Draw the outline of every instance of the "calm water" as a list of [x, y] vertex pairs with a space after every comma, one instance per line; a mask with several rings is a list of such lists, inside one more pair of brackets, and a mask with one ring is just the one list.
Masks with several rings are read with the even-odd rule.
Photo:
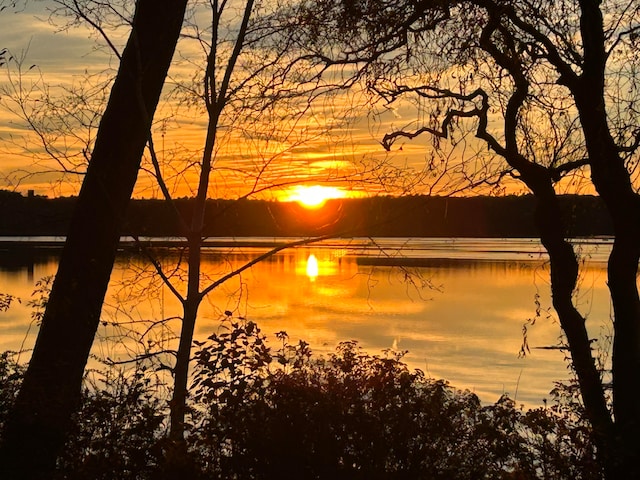
[[[196, 336], [203, 339], [216, 329], [225, 309], [255, 321], [268, 336], [285, 329], [293, 343], [305, 339], [316, 353], [330, 352], [342, 340], [356, 340], [371, 354], [390, 348], [408, 350], [407, 362], [434, 377], [448, 379], [452, 385], [476, 392], [484, 402], [493, 402], [504, 392], [528, 406], [540, 405], [557, 380], [567, 379], [568, 374], [562, 351], [542, 348], [557, 345], [560, 331], [550, 307], [547, 260], [536, 240], [456, 239], [357, 239], [350, 241], [333, 241], [284, 251], [260, 263], [214, 290], [202, 305]], [[181, 310], [173, 295], [156, 281], [151, 268], [141, 259], [122, 254], [115, 268], [94, 353], [112, 358], [123, 358], [153, 342], [170, 342]], [[26, 305], [38, 279], [55, 273], [58, 259], [52, 251], [35, 250], [28, 254], [4, 253], [0, 257], [0, 292], [14, 294], [23, 301], [0, 316], [0, 349], [27, 350], [32, 347], [37, 329], [30, 317], [31, 309]], [[591, 336], [600, 336], [607, 328], [610, 312], [603, 267], [610, 247], [606, 240], [594, 240], [578, 245], [586, 263], [577, 302], [587, 318]], [[261, 246], [229, 247], [229, 239], [217, 239], [217, 246], [205, 250], [203, 286], [240, 267], [267, 249], [268, 239], [250, 239], [250, 243], [267, 241]], [[518, 356], [523, 339], [522, 326], [536, 316], [537, 302], [542, 310], [534, 325], [527, 328], [531, 353], [524, 358]], [[176, 266], [176, 249], [167, 249], [162, 262], [166, 269]], [[181, 289], [178, 271], [173, 276]]]

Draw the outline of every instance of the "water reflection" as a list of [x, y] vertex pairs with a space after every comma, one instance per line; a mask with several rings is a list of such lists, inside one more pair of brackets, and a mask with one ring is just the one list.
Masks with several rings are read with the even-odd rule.
[[306, 266], [306, 273], [310, 280], [313, 281], [318, 277], [319, 271], [317, 258], [312, 254], [310, 254], [307, 259]]
[[[400, 261], [398, 253], [392, 250], [364, 255], [349, 244], [336, 244], [285, 251], [255, 266], [214, 290], [203, 305], [196, 329], [196, 339], [203, 339], [216, 329], [225, 310], [230, 310], [257, 322], [268, 336], [282, 330], [289, 333], [292, 343], [304, 338], [316, 353], [330, 353], [339, 341], [355, 339], [371, 354], [389, 348], [408, 350], [407, 360], [413, 368], [420, 368], [433, 377], [447, 379], [456, 387], [473, 389], [485, 401], [494, 401], [504, 392], [529, 405], [540, 405], [553, 386], [553, 381], [566, 378], [567, 371], [562, 352], [535, 348], [557, 344], [560, 330], [550, 309], [548, 271], [541, 257], [523, 258], [520, 250], [494, 242], [498, 260], [486, 254], [488, 243], [473, 242], [484, 253], [481, 259], [470, 259], [471, 254], [456, 244], [449, 259], [445, 243], [432, 251], [412, 244], [415, 261]], [[178, 325], [179, 302], [158, 280], [153, 270], [143, 259], [121, 255], [115, 268], [94, 351], [99, 355], [114, 357], [128, 355], [145, 347], [149, 341], [173, 342]], [[55, 273], [56, 259], [34, 260], [31, 274], [28, 267], [0, 269], [0, 291], [20, 296], [24, 302], [0, 316], [0, 349], [18, 348], [25, 338], [31, 315], [25, 304], [38, 278]], [[609, 320], [609, 311], [604, 272], [598, 264], [584, 271], [582, 289], [577, 297], [581, 310], [587, 315], [592, 337]], [[204, 256], [203, 285], [243, 265], [257, 255], [254, 249], [234, 249], [224, 253], [212, 250]], [[529, 332], [529, 343], [534, 349], [528, 358], [518, 358], [524, 323], [536, 317], [536, 300], [542, 304], [541, 315]], [[178, 257], [169, 250], [162, 260], [168, 271], [175, 266]], [[146, 333], [142, 339], [122, 335], [132, 328]], [[25, 345], [33, 345], [33, 327]], [[174, 270], [174, 278], [182, 288], [179, 273]], [[504, 257], [511, 248], [515, 255]], [[527, 245], [529, 257], [533, 248]]]

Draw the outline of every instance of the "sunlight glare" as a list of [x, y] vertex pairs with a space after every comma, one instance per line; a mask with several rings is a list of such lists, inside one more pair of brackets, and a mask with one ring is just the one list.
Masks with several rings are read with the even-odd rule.
[[347, 192], [337, 187], [332, 187], [316, 185], [310, 186], [298, 185], [292, 189], [292, 190], [286, 198], [286, 201], [295, 201], [307, 208], [314, 209], [322, 207], [328, 199], [344, 198], [347, 196]]

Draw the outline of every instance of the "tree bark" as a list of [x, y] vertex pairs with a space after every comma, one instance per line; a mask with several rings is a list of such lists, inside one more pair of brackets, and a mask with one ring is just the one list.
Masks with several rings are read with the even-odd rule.
[[254, 0], [247, 0], [244, 6], [244, 12], [233, 50], [227, 64], [224, 76], [218, 91], [214, 87], [216, 83], [213, 66], [217, 62], [215, 46], [218, 42], [219, 28], [219, 11], [213, 9], [214, 29], [211, 42], [212, 48], [209, 53], [207, 69], [204, 81], [208, 114], [209, 118], [194, 209], [188, 234], [188, 275], [187, 296], [183, 303], [183, 317], [179, 344], [174, 372], [174, 390], [170, 407], [170, 438], [177, 452], [187, 453], [184, 443], [184, 424], [186, 412], [186, 401], [188, 393], [188, 379], [191, 347], [199, 306], [204, 296], [200, 289], [201, 253], [203, 231], [209, 184], [220, 117], [228, 102], [227, 96], [231, 78], [245, 43], [247, 28], [253, 12]]
[[573, 367], [578, 381], [588, 419], [593, 428], [596, 445], [605, 470], [609, 476], [615, 471], [613, 459], [615, 455], [614, 435], [614, 425], [607, 406], [602, 381], [594, 360], [586, 326], [586, 320], [573, 304], [573, 293], [577, 285], [579, 270], [578, 261], [572, 245], [566, 240], [566, 227], [561, 215], [558, 199], [549, 178], [535, 189], [537, 203], [535, 215], [535, 221], [542, 243], [549, 255], [552, 302], [563, 330], [566, 336]]
[[640, 367], [640, 300], [637, 284], [638, 263], [640, 259], [640, 198], [634, 190], [629, 173], [609, 128], [604, 90], [607, 57], [602, 13], [599, 0], [581, 0], [580, 4], [581, 10], [581, 31], [584, 48], [584, 64], [582, 74], [575, 83], [569, 85], [574, 96], [582, 125], [591, 167], [592, 182], [607, 206], [613, 222], [615, 238], [608, 264], [608, 285], [610, 290], [614, 316], [614, 335], [612, 360], [613, 382], [613, 415], [615, 419], [617, 450], [616, 468], [620, 478], [640, 478], [640, 443], [637, 439], [637, 433], [640, 426], [640, 404], [637, 400], [637, 390]]
[[179, 448], [184, 443], [186, 404], [188, 389], [189, 365], [191, 358], [191, 348], [197, 315], [202, 298], [200, 291], [200, 275], [202, 238], [199, 231], [194, 234], [190, 234], [189, 242], [188, 261], [189, 265], [187, 295], [183, 302], [183, 317], [179, 344], [174, 371], [174, 388], [171, 401], [170, 416], [170, 427], [169, 438]]
[[181, 29], [187, 0], [138, 0], [132, 28], [98, 133], [92, 156], [81, 190], [33, 354], [20, 391], [3, 433], [3, 442], [0, 448], [0, 464], [4, 479], [51, 479], [58, 454], [63, 448], [71, 417], [79, 404], [83, 373], [99, 321], [101, 309], [115, 257], [123, 217], [131, 196], [154, 114]]

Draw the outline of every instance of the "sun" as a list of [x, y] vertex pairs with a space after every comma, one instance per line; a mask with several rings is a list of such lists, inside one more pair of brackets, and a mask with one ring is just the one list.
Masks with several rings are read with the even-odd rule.
[[310, 209], [317, 209], [323, 206], [328, 199], [343, 198], [347, 196], [347, 192], [336, 187], [331, 187], [318, 185], [308, 186], [298, 185], [300, 186], [293, 187], [286, 198], [286, 201], [295, 201], [304, 207]]

